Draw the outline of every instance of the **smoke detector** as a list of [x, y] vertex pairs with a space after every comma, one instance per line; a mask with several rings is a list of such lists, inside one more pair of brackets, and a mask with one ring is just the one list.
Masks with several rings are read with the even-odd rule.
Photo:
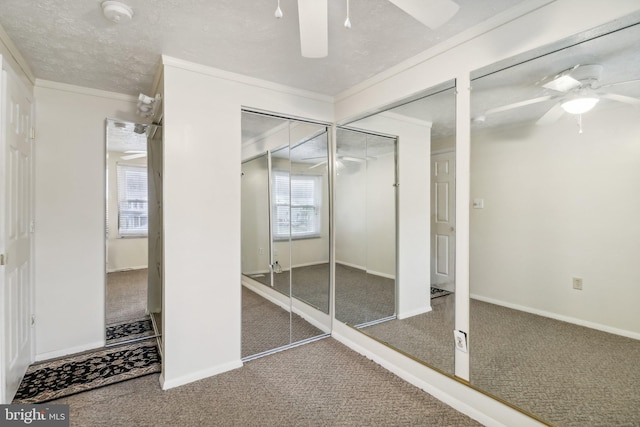
[[133, 10], [128, 6], [120, 2], [116, 1], [105, 1], [102, 3], [103, 13], [105, 18], [115, 23], [121, 23], [130, 21], [133, 17]]

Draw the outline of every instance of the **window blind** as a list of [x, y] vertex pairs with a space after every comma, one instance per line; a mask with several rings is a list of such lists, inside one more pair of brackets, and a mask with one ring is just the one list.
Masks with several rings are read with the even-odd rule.
[[118, 227], [120, 236], [147, 236], [148, 232], [148, 203], [147, 170], [146, 166], [123, 165], [119, 164], [117, 168], [118, 196]]
[[322, 177], [314, 175], [291, 175], [287, 172], [275, 171], [273, 175], [272, 191], [273, 195], [273, 234], [276, 239], [288, 238], [290, 233], [292, 238], [303, 238], [320, 236], [320, 217], [322, 198]]

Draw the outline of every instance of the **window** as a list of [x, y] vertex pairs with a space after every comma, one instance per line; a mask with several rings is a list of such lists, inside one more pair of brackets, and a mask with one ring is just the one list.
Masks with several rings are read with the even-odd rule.
[[273, 231], [274, 239], [288, 239], [290, 230], [292, 239], [301, 238], [320, 237], [320, 218], [322, 194], [322, 177], [313, 175], [293, 175], [289, 176], [288, 172], [274, 171], [272, 189], [273, 195]]
[[119, 165], [117, 167], [118, 197], [118, 222], [119, 236], [126, 237], [137, 236], [135, 237], [147, 236], [148, 232], [148, 202], [147, 179], [147, 166]]

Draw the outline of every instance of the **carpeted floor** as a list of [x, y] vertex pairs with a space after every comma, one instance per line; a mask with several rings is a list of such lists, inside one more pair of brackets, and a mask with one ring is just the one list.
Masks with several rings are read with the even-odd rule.
[[323, 334], [321, 330], [315, 327], [296, 314], [292, 314], [274, 304], [243, 286], [242, 291], [242, 346], [241, 357], [246, 357]]
[[156, 341], [152, 339], [133, 343], [116, 346], [64, 357], [32, 365], [28, 369], [13, 400], [14, 404], [40, 403], [104, 386], [150, 374], [160, 372], [161, 366]]
[[107, 273], [106, 285], [106, 325], [143, 318], [146, 314], [147, 296], [147, 269], [138, 269]]
[[51, 403], [69, 403], [71, 424], [76, 427], [127, 426], [145, 427], [176, 426], [239, 426], [243, 427], [294, 426], [480, 426], [480, 424], [451, 408], [332, 339], [328, 338], [248, 362], [242, 368], [162, 392], [156, 374], [61, 399]]

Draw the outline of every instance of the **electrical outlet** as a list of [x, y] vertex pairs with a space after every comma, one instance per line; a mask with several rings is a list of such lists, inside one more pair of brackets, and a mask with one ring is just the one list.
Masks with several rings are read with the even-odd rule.
[[574, 277], [572, 280], [573, 289], [580, 290], [584, 289], [583, 288], [583, 282], [582, 278], [578, 278]]
[[467, 343], [467, 335], [465, 332], [458, 330], [454, 330], [454, 337], [455, 345], [456, 349], [466, 353], [468, 352]]

